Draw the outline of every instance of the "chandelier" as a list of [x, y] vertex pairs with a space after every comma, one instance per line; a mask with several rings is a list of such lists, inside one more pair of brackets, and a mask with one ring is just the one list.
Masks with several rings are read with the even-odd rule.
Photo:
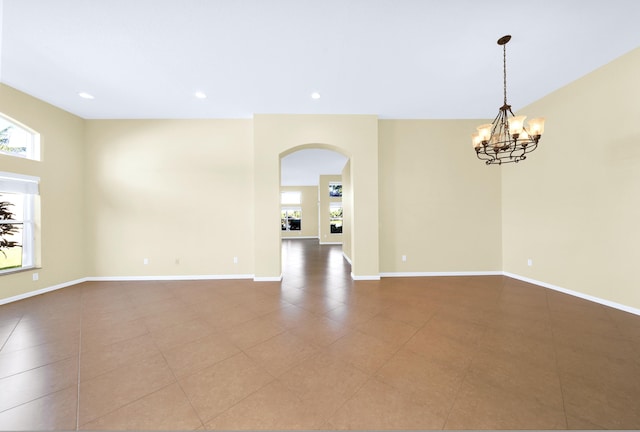
[[544, 129], [544, 118], [537, 118], [529, 120], [528, 127], [525, 128], [524, 123], [526, 116], [515, 116], [507, 102], [506, 71], [506, 45], [511, 38], [510, 34], [500, 38], [497, 43], [503, 47], [504, 96], [504, 102], [492, 124], [484, 124], [478, 127], [476, 132], [472, 135], [472, 142], [478, 158], [485, 161], [486, 165], [516, 162], [526, 159], [526, 155], [536, 149]]

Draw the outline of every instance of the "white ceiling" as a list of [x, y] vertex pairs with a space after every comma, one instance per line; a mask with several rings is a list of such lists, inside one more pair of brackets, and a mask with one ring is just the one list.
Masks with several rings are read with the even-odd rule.
[[286, 186], [318, 186], [320, 175], [340, 175], [345, 165], [348, 158], [340, 153], [329, 150], [321, 149], [303, 149], [287, 155], [281, 158], [281, 185]]
[[[2, 0], [0, 81], [85, 118], [249, 118], [255, 113], [303, 113], [376, 114], [383, 118], [492, 118], [502, 104], [502, 51], [495, 41], [504, 34], [514, 35], [507, 47], [509, 100], [515, 111], [639, 46], [640, 0], [538, 0], [534, 2], [494, 0], [35, 0]], [[94, 94], [95, 100], [80, 99], [78, 91]], [[201, 90], [209, 96], [202, 101], [192, 95]], [[322, 95], [317, 101], [310, 98], [315, 90]]]

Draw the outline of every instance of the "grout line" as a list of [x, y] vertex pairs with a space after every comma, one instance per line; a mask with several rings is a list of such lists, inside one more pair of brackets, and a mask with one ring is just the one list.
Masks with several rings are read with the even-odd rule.
[[24, 313], [23, 313], [15, 324], [13, 328], [3, 343], [1, 347], [0, 345], [0, 352], [2, 352], [2, 351], [11, 337], [15, 331], [17, 327], [23, 319], [24, 317]]
[[[174, 378], [175, 382], [178, 386], [186, 399], [188, 401], [189, 405], [193, 411], [196, 415], [203, 429], [206, 429], [203, 421], [200, 415], [193, 405], [191, 400], [185, 391], [180, 382], [177, 376], [173, 370], [170, 366], [167, 360], [164, 352], [159, 348], [157, 343], [155, 339], [151, 338], [154, 344], [161, 355], [167, 366]], [[161, 389], [155, 390], [159, 391], [174, 383], [171, 383]], [[142, 397], [145, 397], [156, 392], [152, 392]], [[231, 356], [226, 358], [233, 357]]]
[[[483, 324], [484, 329], [482, 334], [479, 339], [479, 342], [477, 346], [473, 351], [469, 364], [467, 367], [461, 380], [452, 402], [446, 416], [445, 421], [442, 427], [443, 430], [449, 421], [454, 408], [460, 395], [461, 390], [465, 383], [472, 367], [476, 356], [480, 349], [481, 344], [487, 334], [490, 330], [488, 324]], [[504, 290], [504, 281], [503, 282], [500, 291], [501, 295]]]
[[77, 375], [77, 392], [76, 415], [76, 431], [80, 430], [79, 429], [80, 401], [81, 394], [80, 390], [81, 378], [81, 364], [82, 342], [82, 314], [83, 316], [82, 294], [80, 297], [80, 310], [79, 337], [78, 344], [77, 367], [78, 368]]
[[549, 291], [545, 291], [545, 296], [547, 311], [549, 314], [549, 322], [551, 329], [552, 338], [554, 351], [554, 356], [556, 368], [556, 372], [558, 380], [560, 386], [562, 401], [562, 406], [565, 418], [565, 425], [568, 430], [569, 428], [568, 421], [568, 417], [566, 408], [564, 390], [563, 382], [559, 367], [558, 358], [555, 327], [553, 321], [551, 313], [551, 309], [549, 305]]

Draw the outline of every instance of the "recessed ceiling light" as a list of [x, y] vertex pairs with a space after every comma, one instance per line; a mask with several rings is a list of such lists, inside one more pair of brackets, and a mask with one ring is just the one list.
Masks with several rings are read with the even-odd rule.
[[205, 93], [200, 91], [198, 91], [194, 94], [196, 98], [201, 99], [206, 99], [207, 97]]
[[88, 99], [94, 99], [94, 96], [86, 92], [79, 92], [78, 94], [81, 98]]
[[320, 98], [321, 97], [319, 93], [318, 92], [314, 92], [311, 94], [311, 98], [313, 99], [317, 99], [316, 100]]

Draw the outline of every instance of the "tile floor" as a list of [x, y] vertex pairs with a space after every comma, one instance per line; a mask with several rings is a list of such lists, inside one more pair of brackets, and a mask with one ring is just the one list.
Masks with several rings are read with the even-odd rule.
[[117, 282], [85, 283], [0, 307], [0, 429], [125, 430], [280, 429], [640, 429], [640, 317], [502, 276], [480, 277], [385, 278], [380, 281], [352, 281], [338, 246], [319, 245], [314, 240], [283, 241], [284, 280], [280, 283], [247, 281]]

